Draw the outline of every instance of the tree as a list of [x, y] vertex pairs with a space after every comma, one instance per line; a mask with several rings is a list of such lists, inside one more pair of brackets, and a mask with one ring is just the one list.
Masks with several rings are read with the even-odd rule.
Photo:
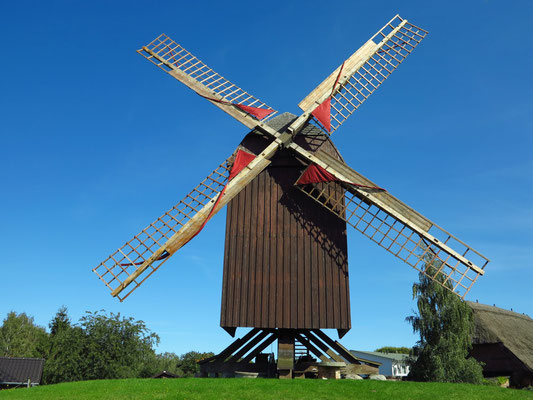
[[84, 378], [85, 336], [83, 331], [80, 327], [72, 326], [68, 314], [68, 309], [63, 305], [57, 312], [55, 316], [49, 324], [50, 332], [50, 344], [43, 373], [43, 383], [48, 384], [81, 380]]
[[102, 311], [86, 313], [77, 324], [72, 324], [66, 306], [61, 306], [49, 324], [50, 334], [46, 333], [45, 329], [35, 325], [32, 318], [23, 313], [10, 312], [0, 327], [0, 356], [19, 357], [42, 357], [46, 359], [43, 374], [43, 383], [48, 384], [80, 380], [149, 377], [160, 371], [165, 370], [180, 376], [193, 376], [200, 370], [197, 361], [214, 355], [211, 353], [189, 352], [181, 356], [171, 353], [156, 355], [154, 347], [159, 341], [159, 337], [148, 329], [143, 321], [137, 321], [132, 318], [126, 318], [114, 313], [106, 314]]
[[[483, 378], [481, 365], [474, 358], [467, 358], [473, 332], [473, 317], [471, 308], [457, 296], [425, 275], [420, 272], [419, 283], [413, 284], [413, 298], [417, 300], [418, 313], [412, 316], [407, 317], [407, 321], [411, 324], [415, 333], [419, 333], [420, 338], [413, 350], [417, 358], [410, 361], [411, 367], [408, 379], [419, 381], [458, 382], [481, 383]], [[426, 262], [427, 273], [450, 288], [450, 284], [439, 271], [440, 263], [430, 260]]]
[[148, 377], [162, 371], [170, 372], [180, 377], [193, 377], [200, 370], [198, 362], [215, 354], [211, 352], [203, 353], [201, 352], [191, 351], [180, 356], [179, 356], [174, 353], [168, 352], [157, 354], [154, 362], [149, 369], [146, 369], [141, 377]]
[[47, 356], [43, 373], [43, 383], [50, 384], [64, 382], [76, 381], [85, 379], [85, 336], [83, 330], [79, 327], [69, 327], [60, 331], [50, 338], [51, 346]]
[[155, 359], [155, 353], [152, 347], [159, 342], [159, 337], [148, 329], [143, 321], [136, 321], [132, 318], [125, 318], [113, 313], [108, 316], [97, 312], [88, 312], [80, 320], [80, 326], [83, 330], [85, 335], [84, 362], [84, 374], [83, 379], [107, 379], [137, 377], [151, 365]]
[[45, 329], [34, 324], [34, 319], [23, 313], [18, 314], [12, 310], [7, 316], [0, 327], [0, 356], [7, 357], [43, 357], [46, 352], [48, 338]]
[[389, 346], [385, 346], [375, 350], [375, 352], [389, 353], [402, 354], [409, 354], [411, 353], [411, 349], [407, 347], [397, 347]]
[[66, 329], [71, 328], [71, 322], [68, 316], [68, 311], [67, 307], [63, 305], [58, 310], [55, 316], [49, 324], [50, 333], [51, 337], [57, 334]]
[[125, 318], [113, 313], [107, 315], [102, 312], [88, 312], [80, 319], [79, 324], [72, 325], [69, 318], [67, 308], [63, 306], [59, 309], [49, 325], [50, 329], [50, 344], [44, 369], [43, 383], [55, 383], [80, 380], [143, 377], [151, 376], [157, 370], [155, 353], [153, 346], [159, 342], [158, 336], [147, 328], [143, 321], [137, 321], [132, 318]]
[[180, 357], [181, 364], [180, 369], [182, 370], [185, 377], [190, 377], [195, 376], [196, 373], [200, 371], [198, 362], [206, 358], [214, 356], [214, 353], [208, 352], [210, 353], [202, 353], [194, 351], [189, 352], [184, 354]]
[[149, 372], [145, 371], [147, 373], [146, 377], [151, 376], [157, 373], [162, 371], [166, 371], [174, 374], [179, 377], [183, 377], [184, 373], [181, 367], [181, 361], [180, 356], [172, 352], [166, 352], [161, 354], [157, 354]]

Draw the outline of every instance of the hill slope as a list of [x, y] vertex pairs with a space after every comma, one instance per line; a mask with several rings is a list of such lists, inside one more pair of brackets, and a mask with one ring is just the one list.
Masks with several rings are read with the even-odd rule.
[[299, 399], [303, 400], [316, 399], [385, 399], [429, 399], [433, 400], [466, 399], [470, 400], [493, 399], [533, 399], [533, 392], [522, 391], [494, 387], [459, 384], [396, 382], [333, 380], [289, 380], [255, 379], [192, 379], [140, 379], [89, 381], [59, 384], [25, 389], [13, 389], [0, 392], [1, 400], [34, 399], [46, 400], [79, 399], [111, 399], [115, 400], [138, 399], [214, 399], [218, 400], [229, 399], [249, 400], [266, 399]]

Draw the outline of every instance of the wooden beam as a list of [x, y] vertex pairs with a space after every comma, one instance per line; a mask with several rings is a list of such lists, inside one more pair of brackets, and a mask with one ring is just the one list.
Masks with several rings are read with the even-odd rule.
[[348, 361], [348, 362], [357, 364], [361, 362], [359, 359], [352, 354], [338, 342], [334, 341], [319, 329], [312, 330], [314, 334], [315, 334], [329, 346]]
[[334, 360], [338, 362], [344, 362], [345, 360], [337, 354], [329, 347], [325, 344], [310, 331], [309, 331], [305, 333], [305, 335], [309, 340], [309, 341], [313, 343], [323, 351], [330, 357]]
[[292, 371], [294, 368], [294, 356], [295, 352], [294, 333], [292, 330], [282, 329], [278, 331], [278, 360], [277, 367], [278, 371], [281, 370], [287, 370]]
[[204, 363], [209, 362], [215, 360], [223, 361], [229, 357], [233, 352], [237, 350], [251, 339], [260, 332], [260, 328], [254, 328], [241, 338], [237, 339], [233, 342], [220, 353], [214, 356], [203, 360], [199, 363]]
[[298, 333], [296, 335], [296, 339], [301, 343], [314, 354], [322, 361], [325, 362], [329, 362], [333, 360], [329, 358], [321, 351], [312, 344], [302, 335]]
[[372, 366], [364, 364], [348, 364], [344, 369], [347, 373], [354, 374], [369, 375], [374, 374], [378, 374], [379, 372], [379, 367], [377, 366]]
[[244, 358], [242, 362], [244, 363], [248, 363], [259, 353], [272, 343], [278, 338], [278, 334], [277, 332], [273, 332], [271, 336], [269, 337], [264, 341], [255, 349], [248, 355]]
[[241, 358], [249, 351], [266, 337], [270, 332], [266, 330], [262, 330], [261, 333], [256, 336], [251, 340], [228, 360], [228, 362], [238, 362], [240, 358]]
[[249, 128], [254, 129], [259, 123], [259, 121], [240, 109], [230, 104], [226, 104], [210, 100], [211, 97], [222, 102], [222, 97], [195, 79], [191, 77], [164, 59], [147, 47], [143, 47], [142, 50], [168, 67], [167, 73], [182, 83], [201, 96], [204, 97], [214, 105], [230, 115]]
[[[267, 339], [260, 344], [254, 349], [250, 351], [247, 356], [243, 358], [241, 362], [243, 363], [247, 363], [251, 362], [253, 358], [254, 358], [267, 346], [275, 340], [276, 340], [277, 336], [277, 335], [274, 330], [268, 329], [264, 331], [266, 331], [268, 336]], [[267, 343], [265, 346], [265, 342]]]

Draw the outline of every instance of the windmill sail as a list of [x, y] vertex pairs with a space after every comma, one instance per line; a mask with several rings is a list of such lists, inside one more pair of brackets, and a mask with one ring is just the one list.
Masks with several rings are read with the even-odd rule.
[[93, 270], [113, 293], [117, 290], [125, 289], [124, 283], [134, 275], [134, 279], [130, 282], [135, 285], [125, 296], [116, 295], [121, 301], [140, 285], [168, 259], [164, 252], [164, 244], [182, 228], [202, 209], [209, 205], [222, 190], [228, 179], [231, 164], [226, 160], [207, 177], [182, 200], [168, 211], [113, 253]]
[[264, 122], [276, 114], [275, 110], [262, 101], [251, 95], [216, 72], [165, 34], [161, 34], [148, 45], [137, 51], [141, 55], [206, 99], [232, 116], [251, 129], [258, 125], [259, 120]]
[[[207, 221], [243, 189], [252, 180], [270, 164], [269, 160], [277, 151], [279, 147], [279, 141], [273, 141], [259, 155], [255, 156], [239, 167], [238, 172], [234, 168], [238, 157], [233, 161], [233, 156], [223, 163], [179, 203], [112, 254], [93, 270], [112, 292], [113, 296], [123, 300], [140, 285], [172, 255], [199, 233]], [[119, 294], [133, 283], [133, 287], [123, 297]]]
[[297, 105], [305, 112], [312, 112], [326, 103], [331, 110], [325, 111], [330, 120], [324, 122], [319, 115], [318, 119], [322, 126], [331, 125], [331, 129], [324, 129], [329, 133], [333, 133], [390, 75], [397, 68], [422, 40], [427, 35], [426, 31], [414, 25], [397, 15], [372, 37]]
[[[315, 163], [332, 175], [336, 180], [317, 183], [306, 183], [298, 186], [300, 190], [335, 214], [376, 243], [408, 264], [463, 298], [480, 275], [484, 275], [484, 269], [489, 260], [466, 244], [370, 181], [343, 163], [319, 152], [314, 156], [292, 142], [290, 147], [310, 162]], [[339, 184], [346, 190], [344, 198], [334, 198], [327, 193], [334, 193]], [[430, 264], [438, 268], [429, 268]]]

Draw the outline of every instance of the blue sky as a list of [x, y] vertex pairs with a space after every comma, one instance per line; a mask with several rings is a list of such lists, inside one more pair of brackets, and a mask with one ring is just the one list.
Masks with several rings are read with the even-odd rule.
[[[75, 321], [87, 310], [105, 309], [143, 320], [162, 337], [159, 351], [219, 351], [232, 340], [219, 326], [225, 212], [219, 213], [195, 239], [173, 257], [123, 304], [112, 298], [90, 269], [183, 197], [235, 149], [247, 129], [135, 53], [163, 31], [231, 81], [280, 110], [298, 113], [297, 103], [396, 13], [429, 31], [428, 37], [384, 84], [332, 137], [348, 164], [490, 258], [485, 277], [479, 279], [467, 298], [532, 315], [533, 245], [533, 144], [532, 49], [533, 3], [526, 1], [471, 0], [467, 1], [340, 2], [294, 1], [247, 2], [27, 1], [0, 2], [0, 34], [3, 44], [0, 67], [0, 176], [3, 194], [0, 198], [0, 318], [11, 310], [32, 314], [38, 324], [46, 325], [61, 305], [66, 305]], [[371, 350], [384, 345], [411, 346], [416, 340], [404, 318], [412, 313], [411, 285], [417, 278], [416, 272], [352, 229], [349, 234], [352, 329], [342, 341], [349, 348]]]

